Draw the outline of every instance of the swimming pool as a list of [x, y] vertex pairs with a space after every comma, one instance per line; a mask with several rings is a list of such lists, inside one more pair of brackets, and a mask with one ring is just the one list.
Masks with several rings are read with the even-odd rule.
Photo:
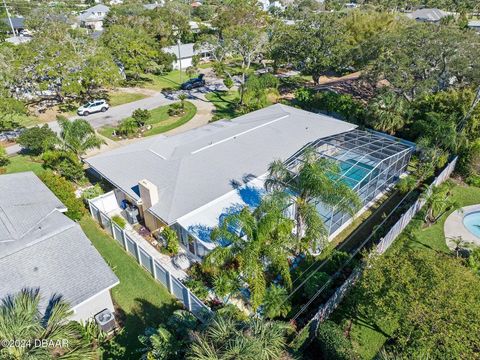
[[466, 227], [468, 231], [477, 237], [480, 238], [480, 212], [471, 212], [473, 213], [466, 214], [463, 218], [463, 223], [465, 227]]

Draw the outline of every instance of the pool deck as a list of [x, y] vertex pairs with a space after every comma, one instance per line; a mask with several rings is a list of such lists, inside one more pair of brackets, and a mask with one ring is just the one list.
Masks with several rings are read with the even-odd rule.
[[447, 245], [451, 250], [455, 250], [456, 245], [452, 240], [460, 237], [465, 243], [471, 243], [477, 246], [480, 246], [480, 239], [470, 232], [465, 226], [463, 222], [464, 216], [475, 212], [480, 212], [480, 204], [475, 205], [467, 206], [455, 211], [449, 215], [445, 222], [444, 227], [444, 232], [446, 240]]

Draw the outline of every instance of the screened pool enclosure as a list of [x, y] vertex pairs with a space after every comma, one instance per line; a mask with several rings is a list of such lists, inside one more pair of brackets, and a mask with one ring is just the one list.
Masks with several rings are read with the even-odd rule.
[[[355, 129], [351, 131], [334, 135], [320, 139], [308, 145], [314, 148], [318, 156], [330, 159], [338, 163], [341, 170], [340, 180], [345, 182], [360, 195], [362, 206], [366, 207], [389, 187], [395, 184], [401, 174], [405, 172], [415, 145], [409, 142], [380, 133]], [[317, 208], [323, 219], [330, 237], [334, 237], [351, 218], [351, 216], [336, 209], [319, 204]], [[295, 168], [302, 162], [301, 150], [287, 161], [287, 165], [295, 172]]]

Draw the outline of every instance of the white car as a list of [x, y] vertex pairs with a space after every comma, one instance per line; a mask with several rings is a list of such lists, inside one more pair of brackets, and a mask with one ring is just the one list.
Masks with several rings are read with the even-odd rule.
[[98, 112], [104, 112], [108, 110], [109, 106], [106, 100], [94, 100], [78, 108], [77, 113], [80, 116], [86, 116], [93, 113]]

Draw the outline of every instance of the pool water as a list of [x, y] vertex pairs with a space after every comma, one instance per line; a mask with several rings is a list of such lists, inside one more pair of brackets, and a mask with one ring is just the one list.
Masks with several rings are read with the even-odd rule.
[[467, 230], [477, 237], [480, 238], [480, 212], [474, 212], [468, 214], [464, 216], [463, 221], [464, 226], [468, 229]]

